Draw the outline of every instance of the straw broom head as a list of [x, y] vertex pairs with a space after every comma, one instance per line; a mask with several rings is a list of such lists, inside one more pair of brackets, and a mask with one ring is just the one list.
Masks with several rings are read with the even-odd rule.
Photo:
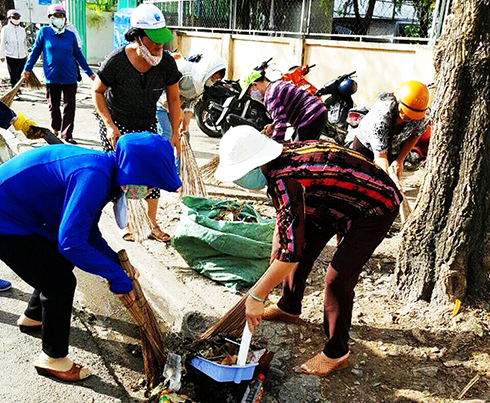
[[218, 156], [214, 158], [209, 162], [201, 167], [200, 168], [201, 175], [203, 179], [204, 183], [214, 186], [219, 186], [222, 182], [217, 179], [216, 179], [214, 175], [219, 164], [219, 156]]
[[180, 137], [181, 147], [181, 172], [180, 172], [182, 184], [181, 195], [187, 195], [203, 197], [207, 197], [207, 194], [204, 183], [201, 177], [200, 172], [191, 147], [186, 135]]
[[166, 359], [163, 347], [163, 338], [154, 313], [145, 297], [140, 285], [138, 281], [135, 277], [135, 271], [129, 260], [125, 250], [120, 250], [118, 254], [121, 264], [123, 268], [132, 282], [135, 297], [134, 300], [127, 294], [122, 295], [120, 298], [140, 329], [142, 344], [142, 352], [144, 360], [145, 374], [150, 382], [162, 373]]
[[242, 299], [232, 308], [215, 324], [202, 333], [196, 338], [195, 343], [204, 342], [217, 335], [237, 336], [242, 334], [243, 328], [246, 320], [245, 311], [245, 305], [248, 294], [247, 294], [242, 297]]
[[33, 71], [31, 71], [27, 76], [24, 82], [27, 87], [32, 89], [39, 90], [43, 88], [43, 85], [37, 77]]
[[25, 79], [22, 76], [21, 78], [12, 89], [2, 96], [0, 99], [1, 102], [10, 107], [12, 104], [15, 97], [15, 96], [19, 90]]

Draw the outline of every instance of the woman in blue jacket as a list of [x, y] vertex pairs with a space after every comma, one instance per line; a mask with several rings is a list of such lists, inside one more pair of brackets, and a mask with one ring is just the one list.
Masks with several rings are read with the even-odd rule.
[[[56, 135], [61, 130], [61, 137], [69, 143], [76, 144], [73, 135], [76, 101], [78, 69], [77, 62], [88, 76], [94, 81], [95, 76], [84, 57], [78, 45], [77, 39], [74, 33], [66, 28], [66, 12], [60, 4], [52, 4], [48, 9], [49, 26], [42, 27], [38, 33], [32, 52], [24, 68], [24, 78], [31, 72], [42, 52], [43, 58], [43, 66], [46, 83], [46, 95], [51, 118], [51, 126]], [[63, 93], [63, 112], [60, 111], [61, 96]]]
[[113, 201], [119, 226], [124, 228], [125, 222], [116, 212], [126, 212], [124, 201], [126, 197], [146, 197], [148, 187], [155, 187], [174, 192], [182, 185], [176, 171], [172, 148], [169, 142], [148, 132], [127, 134], [119, 139], [115, 152], [104, 152], [68, 145], [54, 145], [29, 151], [17, 156], [0, 166], [0, 259], [32, 287], [34, 291], [25, 312], [17, 322], [22, 331], [42, 327], [42, 353], [34, 365], [39, 373], [51, 375], [65, 381], [75, 381], [86, 378], [91, 373], [85, 368], [72, 362], [68, 357], [69, 334], [72, 305], [76, 284], [76, 279], [73, 273], [74, 266], [107, 279], [111, 292], [119, 295], [132, 292], [132, 284], [120, 265], [117, 254], [111, 249], [102, 237], [98, 225], [103, 208], [109, 201]]

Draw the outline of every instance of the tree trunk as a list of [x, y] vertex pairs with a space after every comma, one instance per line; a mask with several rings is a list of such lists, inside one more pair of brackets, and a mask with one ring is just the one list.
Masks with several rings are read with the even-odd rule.
[[8, 10], [13, 9], [14, 9], [14, 0], [5, 0], [1, 2], [0, 3], [0, 19], [4, 19], [2, 17], [6, 18], [7, 12]]
[[484, 259], [484, 252], [488, 243], [490, 198], [490, 0], [455, 0], [443, 34], [437, 47], [435, 56], [436, 88], [432, 109], [433, 115], [432, 135], [424, 182], [413, 213], [405, 225], [402, 236], [403, 242], [399, 256], [393, 283], [394, 296], [410, 301], [423, 300], [439, 305], [448, 303], [452, 297], [462, 299], [466, 296], [482, 297], [488, 291], [489, 275], [487, 263]]

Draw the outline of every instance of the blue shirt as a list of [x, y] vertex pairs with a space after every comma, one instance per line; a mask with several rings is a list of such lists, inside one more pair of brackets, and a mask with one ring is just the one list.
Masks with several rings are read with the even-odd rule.
[[82, 270], [102, 276], [109, 281], [111, 291], [120, 294], [129, 292], [132, 288], [131, 282], [121, 267], [117, 255], [103, 239], [98, 226], [102, 210], [109, 201], [121, 194], [120, 185], [128, 184], [158, 187], [174, 192], [181, 184], [176, 171], [172, 146], [158, 135], [146, 133], [131, 133], [119, 138], [116, 152], [106, 153], [71, 145], [51, 145], [28, 151], [13, 158], [0, 166], [0, 235], [38, 235], [57, 243], [59, 252], [67, 259]]
[[24, 70], [30, 73], [42, 52], [44, 73], [47, 84], [61, 84], [65, 85], [77, 83], [77, 62], [89, 77], [94, 75], [82, 53], [78, 45], [76, 37], [74, 33], [66, 29], [62, 34], [57, 34], [51, 26], [44, 26], [39, 31], [31, 54], [26, 63]]

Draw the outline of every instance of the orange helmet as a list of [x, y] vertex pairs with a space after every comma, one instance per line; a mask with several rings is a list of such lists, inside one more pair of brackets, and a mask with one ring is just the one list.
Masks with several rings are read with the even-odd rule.
[[399, 103], [399, 107], [404, 114], [411, 119], [418, 120], [425, 118], [425, 112], [428, 106], [429, 100], [429, 91], [426, 85], [420, 82], [411, 80], [404, 83], [399, 86], [395, 93], [395, 97]]

